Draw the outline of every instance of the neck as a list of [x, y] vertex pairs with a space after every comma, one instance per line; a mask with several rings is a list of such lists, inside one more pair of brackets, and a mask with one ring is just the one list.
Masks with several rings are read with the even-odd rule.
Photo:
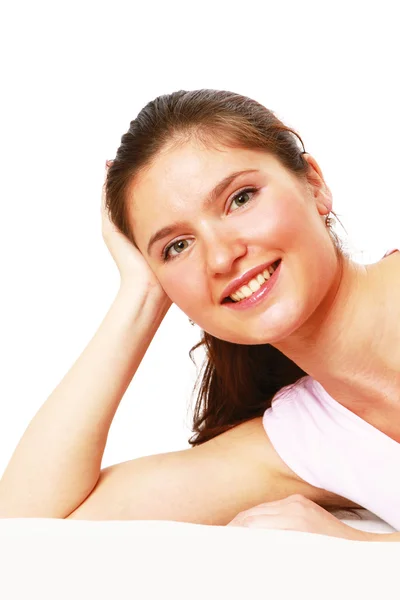
[[397, 325], [400, 321], [400, 293], [396, 291], [392, 278], [392, 256], [372, 265], [360, 265], [344, 257], [336, 278], [324, 300], [309, 320], [298, 331], [274, 346], [320, 383], [333, 398], [345, 405], [353, 406], [374, 400], [384, 401], [397, 396], [400, 389], [400, 346], [398, 342]]

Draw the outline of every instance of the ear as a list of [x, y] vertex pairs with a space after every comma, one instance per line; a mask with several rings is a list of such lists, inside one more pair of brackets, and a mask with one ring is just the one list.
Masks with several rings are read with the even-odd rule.
[[321, 170], [316, 160], [310, 154], [305, 154], [303, 155], [309, 166], [306, 176], [308, 184], [317, 208], [320, 215], [325, 215], [332, 211], [332, 193], [326, 184]]

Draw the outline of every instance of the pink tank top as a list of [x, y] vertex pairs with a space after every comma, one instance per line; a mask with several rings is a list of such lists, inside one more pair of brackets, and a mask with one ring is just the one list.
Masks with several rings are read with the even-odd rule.
[[[308, 483], [346, 498], [369, 510], [396, 529], [400, 531], [400, 444], [389, 437], [333, 399], [318, 382], [309, 376], [305, 376], [293, 385], [286, 386], [275, 395], [271, 407], [266, 410], [263, 417], [263, 424], [268, 436], [277, 452], [291, 470]], [[392, 250], [385, 254], [386, 256], [397, 250]]]
[[400, 531], [400, 444], [395, 441], [356, 415], [332, 398], [317, 381], [307, 375], [291, 386], [285, 387], [276, 394], [271, 407], [266, 410], [263, 417], [263, 424], [269, 438], [276, 451], [291, 470], [308, 483], [348, 499], [369, 510], [396, 529]]

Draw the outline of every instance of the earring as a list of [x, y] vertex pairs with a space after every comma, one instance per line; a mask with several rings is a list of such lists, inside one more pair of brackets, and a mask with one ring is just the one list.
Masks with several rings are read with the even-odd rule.
[[326, 227], [331, 228], [333, 224], [333, 219], [328, 215], [331, 213], [329, 213], [325, 220]]
[[195, 325], [194, 321], [189, 318], [189, 322], [193, 327]]

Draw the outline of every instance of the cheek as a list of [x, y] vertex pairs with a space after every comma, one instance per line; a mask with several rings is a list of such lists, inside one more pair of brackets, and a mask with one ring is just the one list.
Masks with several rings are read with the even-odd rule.
[[260, 210], [254, 212], [254, 214], [249, 214], [249, 220], [246, 227], [248, 232], [252, 235], [253, 240], [268, 241], [268, 246], [278, 248], [286, 247], [292, 243], [301, 234], [304, 218], [304, 211], [298, 198], [293, 195], [294, 194], [289, 192], [286, 194], [280, 194], [279, 197], [275, 196], [273, 200], [260, 206]]
[[[172, 266], [171, 273], [158, 277], [161, 285], [169, 297], [177, 306], [183, 310], [193, 306], [200, 297], [201, 288], [198, 279], [193, 269], [188, 270], [184, 269], [180, 270], [176, 266]], [[196, 290], [195, 294], [192, 292]]]

